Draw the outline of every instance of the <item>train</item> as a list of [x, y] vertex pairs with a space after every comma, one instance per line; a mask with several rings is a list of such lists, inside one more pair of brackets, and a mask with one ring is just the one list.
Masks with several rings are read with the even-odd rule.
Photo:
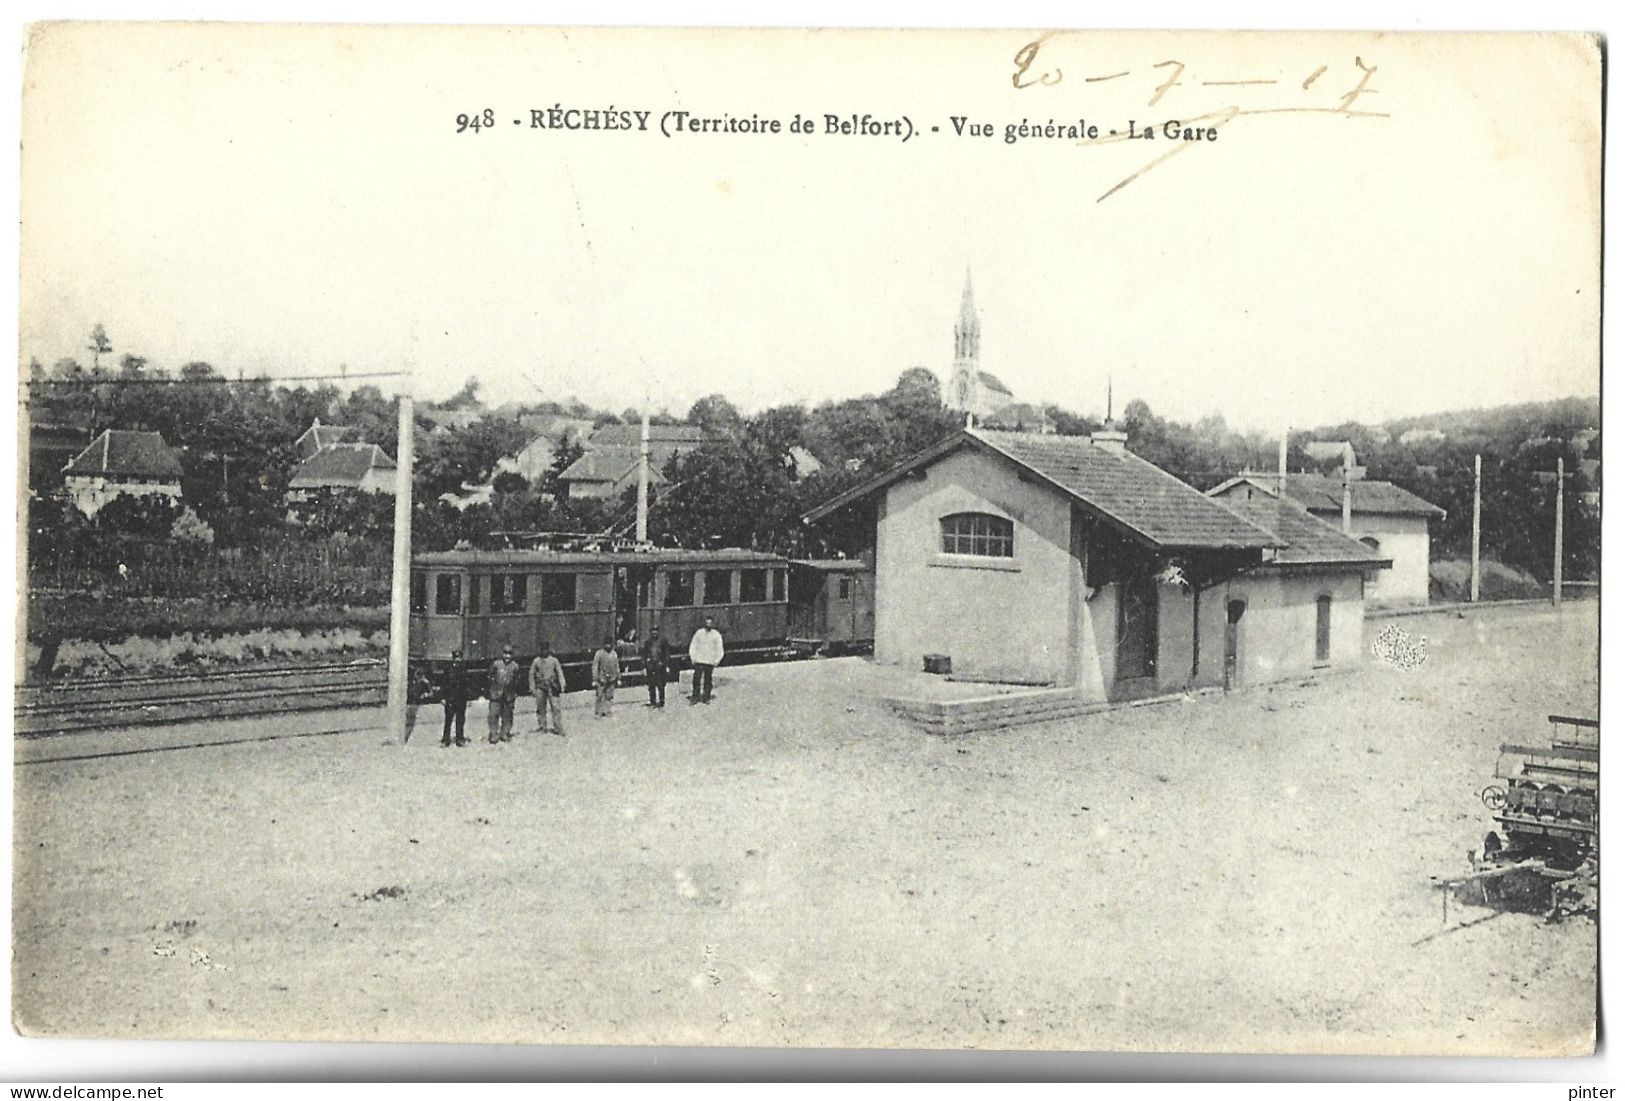
[[568, 689], [588, 684], [593, 649], [610, 638], [622, 648], [624, 669], [635, 680], [643, 673], [635, 649], [655, 626], [670, 643], [679, 668], [687, 663], [687, 641], [707, 616], [713, 617], [728, 646], [725, 663], [823, 653], [861, 652], [873, 646], [874, 578], [872, 566], [859, 559], [793, 559], [770, 553], [737, 549], [705, 550], [629, 547], [608, 549], [458, 550], [416, 554], [410, 575], [409, 680], [413, 702], [438, 701], [456, 650], [472, 685], [483, 686], [484, 674], [508, 646], [525, 665], [548, 644], [564, 667]]

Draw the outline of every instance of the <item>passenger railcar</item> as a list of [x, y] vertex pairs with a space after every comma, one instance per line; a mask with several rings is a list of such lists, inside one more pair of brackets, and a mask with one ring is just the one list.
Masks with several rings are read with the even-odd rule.
[[661, 549], [600, 551], [456, 551], [425, 553], [414, 557], [410, 583], [410, 663], [414, 698], [436, 699], [454, 650], [462, 650], [465, 669], [482, 674], [509, 645], [522, 665], [527, 665], [546, 642], [562, 662], [571, 688], [586, 683], [593, 649], [607, 637], [644, 639], [657, 624], [680, 664], [686, 662], [687, 642], [706, 616], [714, 616], [731, 658], [783, 649], [789, 636], [788, 561], [780, 556], [744, 550], [690, 551]]

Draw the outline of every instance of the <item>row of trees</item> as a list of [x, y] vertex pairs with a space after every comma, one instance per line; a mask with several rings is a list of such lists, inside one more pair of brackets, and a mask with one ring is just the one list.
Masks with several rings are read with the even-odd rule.
[[[292, 443], [315, 419], [356, 428], [359, 438], [395, 452], [396, 402], [374, 386], [279, 386], [263, 380], [230, 380], [206, 362], [187, 363], [171, 376], [134, 353], [113, 360], [113, 343], [98, 326], [87, 345], [92, 363], [31, 364], [30, 410], [37, 424], [68, 424], [90, 434], [105, 427], [157, 430], [182, 454], [184, 496], [200, 527], [222, 548], [262, 541], [268, 532], [288, 530], [287, 481], [298, 459]], [[720, 393], [703, 397], [687, 410], [684, 422], [704, 428], [707, 442], [663, 468], [666, 484], [651, 509], [651, 537], [663, 545], [751, 547], [799, 554], [861, 546], [863, 531], [806, 530], [798, 518], [815, 505], [941, 438], [957, 426], [933, 371], [913, 366], [883, 393], [808, 406], [780, 405], [746, 416]], [[1309, 439], [1350, 439], [1370, 477], [1392, 480], [1447, 509], [1447, 519], [1435, 527], [1436, 555], [1465, 554], [1470, 526], [1473, 453], [1485, 455], [1485, 553], [1541, 577], [1549, 576], [1553, 487], [1538, 480], [1581, 429], [1596, 421], [1593, 402], [1562, 402], [1447, 417], [1449, 437], [1406, 445], [1399, 438], [1411, 421], [1387, 426], [1333, 425], [1294, 435], [1288, 465], [1296, 471], [1315, 467], [1301, 445]], [[462, 427], [438, 427], [426, 412], [414, 426], [414, 541], [421, 549], [501, 545], [507, 532], [630, 532], [633, 519], [632, 492], [612, 501], [574, 500], [563, 493], [558, 476], [581, 453], [578, 446], [559, 447], [552, 469], [534, 482], [498, 471], [499, 460], [522, 449], [532, 437], [515, 416], [486, 413]], [[1274, 469], [1278, 441], [1261, 433], [1234, 430], [1217, 414], [1189, 424], [1160, 417], [1143, 401], [1131, 401], [1119, 420], [1135, 452], [1202, 489], [1243, 469]], [[321, 495], [294, 507], [292, 531], [309, 540], [344, 535], [387, 541], [394, 506], [387, 496], [353, 500]], [[1597, 518], [1580, 497], [1595, 485], [1582, 478], [1571, 485], [1566, 521], [1570, 576], [1596, 576], [1600, 543]], [[59, 510], [36, 509], [42, 551], [59, 535], [94, 540], [120, 524], [147, 534], [129, 506], [119, 506], [92, 525], [78, 524]], [[527, 409], [601, 423], [638, 420], [633, 408], [618, 415], [572, 403], [542, 402]], [[1100, 428], [1098, 420], [1051, 405], [1045, 409], [1060, 434], [1084, 434]], [[458, 510], [439, 498], [482, 483], [493, 488], [489, 502]], [[478, 380], [471, 379], [439, 408], [481, 411]], [[34, 489], [44, 499], [57, 472], [36, 469]], [[797, 455], [816, 455], [824, 468], [808, 476], [797, 468]], [[1600, 437], [1588, 453], [1600, 456]]]

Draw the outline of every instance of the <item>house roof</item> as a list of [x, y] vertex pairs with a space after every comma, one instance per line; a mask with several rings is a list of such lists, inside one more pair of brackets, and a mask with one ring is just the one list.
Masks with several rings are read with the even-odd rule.
[[1096, 445], [1087, 437], [998, 432], [967, 427], [886, 472], [819, 506], [804, 517], [809, 523], [881, 489], [963, 447], [974, 447], [1003, 458], [1076, 501], [1085, 509], [1143, 543], [1165, 549], [1259, 549], [1276, 545], [1274, 538], [1229, 509], [1130, 451]]
[[[630, 475], [634, 475], [640, 459], [639, 448], [609, 447], [595, 447], [585, 452], [560, 474], [559, 479], [566, 482], [617, 482]], [[652, 454], [648, 476], [651, 486], [665, 481]]]
[[359, 486], [364, 476], [372, 470], [396, 470], [396, 462], [383, 449], [373, 444], [340, 443], [326, 447], [301, 463], [294, 471], [289, 484], [290, 488], [351, 488]]
[[325, 447], [339, 443], [353, 441], [358, 433], [356, 428], [348, 426], [322, 424], [318, 417], [312, 423], [310, 427], [296, 439], [295, 444], [305, 459], [315, 454]]
[[160, 480], [178, 479], [182, 473], [181, 461], [175, 451], [167, 445], [159, 432], [107, 429], [65, 465], [63, 469], [66, 474], [97, 476], [138, 477]]
[[1392, 566], [1392, 560], [1384, 558], [1369, 547], [1313, 515], [1297, 502], [1272, 496], [1268, 498], [1242, 499], [1224, 499], [1223, 504], [1252, 524], [1271, 534], [1279, 544], [1271, 561], [1281, 565], [1355, 565], [1372, 568]]
[[978, 371], [978, 380], [980, 385], [990, 390], [1009, 396], [1013, 396], [1013, 391], [994, 375], [985, 371]]
[[[1444, 517], [1445, 510], [1388, 481], [1357, 479], [1351, 482], [1352, 510], [1356, 512], [1398, 515], [1403, 514]], [[1318, 512], [1342, 512], [1342, 478], [1336, 476], [1298, 473], [1287, 475], [1287, 494], [1310, 510]], [[1217, 495], [1245, 481], [1273, 495], [1277, 492], [1278, 475], [1246, 473], [1218, 485], [1208, 492]]]

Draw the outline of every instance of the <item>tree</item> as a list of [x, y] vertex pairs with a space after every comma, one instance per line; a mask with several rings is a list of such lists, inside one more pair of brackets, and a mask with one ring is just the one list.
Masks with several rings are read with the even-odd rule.
[[480, 382], [477, 377], [469, 376], [461, 388], [452, 397], [439, 404], [441, 408], [450, 410], [470, 408], [475, 408], [479, 406], [479, 398]]
[[689, 410], [687, 421], [704, 429], [708, 435], [730, 435], [741, 426], [743, 419], [736, 407], [723, 394], [711, 394], [697, 400]]
[[93, 369], [99, 372], [100, 368], [100, 356], [111, 352], [113, 348], [103, 325], [98, 321], [90, 334], [89, 341], [86, 347], [93, 352]]

